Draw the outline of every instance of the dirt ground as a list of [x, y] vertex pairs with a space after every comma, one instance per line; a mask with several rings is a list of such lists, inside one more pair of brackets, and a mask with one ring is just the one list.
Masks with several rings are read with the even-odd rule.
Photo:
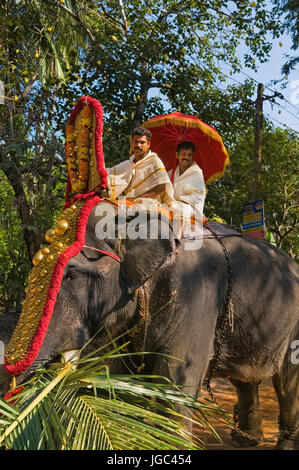
[[[278, 431], [277, 424], [278, 414], [279, 414], [277, 401], [271, 380], [266, 380], [261, 383], [259, 387], [259, 392], [261, 412], [263, 421], [263, 425], [264, 437], [267, 439], [273, 439]], [[214, 379], [210, 383], [218, 404], [223, 407], [226, 411], [230, 413], [229, 418], [232, 418], [232, 413], [233, 407], [237, 400], [236, 394], [234, 388], [227, 379]], [[223, 444], [219, 443], [212, 435], [203, 435], [199, 433], [199, 437], [204, 438], [207, 450], [243, 450], [231, 446], [230, 427], [216, 421], [211, 422], [222, 439]], [[264, 442], [257, 446], [250, 448], [246, 448], [246, 450], [270, 450], [274, 448], [276, 439], [272, 442]], [[205, 391], [202, 395], [209, 396]]]

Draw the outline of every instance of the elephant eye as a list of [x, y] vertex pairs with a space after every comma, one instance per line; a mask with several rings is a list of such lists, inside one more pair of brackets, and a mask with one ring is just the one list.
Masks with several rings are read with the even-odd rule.
[[75, 279], [76, 275], [76, 270], [71, 268], [67, 271], [67, 272], [65, 276], [65, 278], [67, 281], [71, 281], [71, 280]]

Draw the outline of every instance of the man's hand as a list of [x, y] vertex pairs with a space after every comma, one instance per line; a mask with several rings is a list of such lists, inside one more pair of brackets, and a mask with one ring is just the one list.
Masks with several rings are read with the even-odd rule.
[[166, 185], [164, 184], [159, 184], [152, 189], [143, 194], [138, 196], [138, 198], [153, 198], [155, 199], [166, 190]]
[[94, 189], [94, 190], [96, 194], [102, 198], [107, 197], [109, 197], [109, 193], [108, 188], [101, 189], [99, 186]]

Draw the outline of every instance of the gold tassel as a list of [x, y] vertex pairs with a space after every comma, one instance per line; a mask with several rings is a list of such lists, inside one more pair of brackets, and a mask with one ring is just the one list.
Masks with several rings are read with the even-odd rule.
[[13, 392], [16, 388], [17, 383], [16, 382], [16, 378], [14, 375], [10, 384], [10, 392]]
[[137, 368], [137, 372], [140, 373], [145, 367], [145, 363], [143, 363]]

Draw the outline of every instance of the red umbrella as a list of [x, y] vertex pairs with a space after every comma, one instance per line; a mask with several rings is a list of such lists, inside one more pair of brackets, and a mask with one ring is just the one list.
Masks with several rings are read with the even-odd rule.
[[165, 166], [167, 171], [171, 169], [174, 171], [178, 163], [176, 156], [176, 150], [178, 145], [184, 141], [190, 141], [194, 143], [196, 147], [194, 158], [195, 162], [199, 165], [202, 170], [206, 184], [223, 175], [226, 166], [229, 162], [229, 155], [218, 132], [212, 127], [201, 121], [198, 117], [175, 112], [167, 115], [155, 116], [140, 126], [149, 129], [152, 135], [151, 144], [151, 150], [159, 155]]

